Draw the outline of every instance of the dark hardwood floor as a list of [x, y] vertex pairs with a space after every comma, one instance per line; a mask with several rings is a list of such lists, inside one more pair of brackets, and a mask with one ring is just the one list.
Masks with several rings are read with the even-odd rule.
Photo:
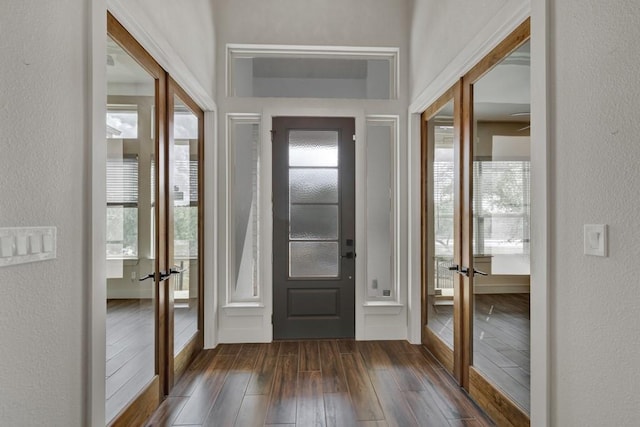
[[[154, 375], [155, 357], [153, 342], [154, 334], [154, 316], [151, 300], [121, 299], [107, 300], [106, 361], [106, 400], [105, 404], [106, 420], [110, 421], [150, 382]], [[178, 354], [197, 330], [197, 310], [196, 303], [183, 302], [176, 303], [175, 314], [175, 332], [174, 353]]]
[[160, 407], [148, 421], [147, 426], [305, 426], [489, 426], [493, 425], [426, 350], [420, 346], [413, 346], [404, 341], [386, 341], [320, 340], [276, 342], [265, 344], [223, 344], [212, 350], [205, 350], [197, 357]]
[[[501, 389], [521, 407], [526, 413], [530, 413], [530, 305], [529, 294], [476, 294], [474, 316], [474, 365], [488, 380]], [[430, 311], [428, 321], [431, 329], [451, 346], [453, 341], [453, 305], [437, 305]]]

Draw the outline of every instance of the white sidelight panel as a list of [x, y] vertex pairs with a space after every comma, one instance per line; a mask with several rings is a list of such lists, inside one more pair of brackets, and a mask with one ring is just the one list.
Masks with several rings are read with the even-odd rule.
[[228, 246], [229, 266], [227, 276], [228, 282], [227, 303], [236, 303], [257, 301], [260, 297], [259, 286], [259, 265], [258, 261], [259, 251], [258, 239], [259, 227], [259, 194], [260, 152], [259, 148], [260, 126], [260, 117], [240, 115], [228, 115], [227, 168], [229, 181], [227, 242]]

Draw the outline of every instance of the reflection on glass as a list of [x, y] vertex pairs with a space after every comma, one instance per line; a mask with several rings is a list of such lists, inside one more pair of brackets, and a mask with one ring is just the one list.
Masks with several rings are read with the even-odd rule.
[[110, 59], [106, 69], [108, 82], [106, 190], [107, 194], [107, 254], [106, 395], [105, 408], [107, 425], [149, 383], [155, 374], [155, 287], [153, 279], [139, 282], [139, 278], [155, 273], [153, 238], [155, 227], [152, 216], [153, 196], [156, 187], [153, 178], [152, 161], [155, 149], [155, 143], [151, 133], [151, 126], [155, 103], [155, 80], [149, 75], [113, 40], [109, 39], [107, 45], [107, 54]]
[[454, 161], [453, 99], [427, 122], [428, 157], [431, 164], [430, 170], [432, 179], [428, 179], [430, 198], [433, 204], [428, 205], [428, 231], [427, 270], [427, 327], [449, 346], [453, 349], [453, 302], [455, 289], [454, 284], [454, 272], [448, 269], [453, 263], [454, 248], [459, 242], [454, 242], [454, 191], [456, 179]]
[[339, 270], [339, 246], [337, 242], [290, 242], [290, 258], [289, 273], [290, 277], [334, 277], [338, 276]]
[[138, 132], [138, 120], [137, 105], [112, 105], [114, 104], [108, 106], [106, 120], [107, 118], [107, 138], [126, 139], [133, 139], [137, 138]]
[[271, 52], [256, 56], [247, 52], [232, 53], [229, 60], [232, 65], [229, 80], [232, 96], [247, 97], [329, 98], [358, 99], [389, 99], [395, 96], [392, 82], [395, 59], [391, 55], [378, 59], [365, 59], [356, 56], [346, 57], [342, 55], [331, 57], [308, 55], [304, 57], [294, 54]]
[[[474, 85], [473, 233], [473, 268], [488, 274], [487, 276], [474, 275], [474, 324], [473, 365], [491, 382], [513, 399], [525, 412], [529, 412], [530, 357], [529, 334], [529, 221], [530, 143], [529, 114], [530, 109], [529, 64], [529, 47], [527, 43], [495, 67]], [[510, 289], [512, 293], [505, 293], [502, 289]]]
[[198, 222], [199, 199], [198, 186], [198, 118], [182, 102], [179, 98], [175, 97], [173, 129], [174, 141], [172, 159], [171, 183], [173, 190], [173, 223], [174, 227], [173, 264], [180, 273], [172, 277], [174, 297], [174, 354], [177, 356], [197, 331], [198, 327], [198, 306], [199, 292]]

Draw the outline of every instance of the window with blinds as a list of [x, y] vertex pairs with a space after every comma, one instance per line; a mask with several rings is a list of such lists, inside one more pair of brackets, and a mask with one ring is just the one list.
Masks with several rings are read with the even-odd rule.
[[474, 213], [474, 253], [478, 255], [521, 254], [529, 254], [530, 190], [530, 161], [474, 161], [473, 209]]
[[138, 177], [139, 173], [137, 156], [126, 156], [121, 158], [107, 160], [107, 177], [106, 181], [107, 209], [107, 258], [132, 258], [138, 256], [138, 200], [139, 194]]

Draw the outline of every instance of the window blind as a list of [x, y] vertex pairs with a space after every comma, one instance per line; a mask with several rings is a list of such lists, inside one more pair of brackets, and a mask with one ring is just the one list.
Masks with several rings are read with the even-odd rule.
[[107, 179], [106, 183], [107, 197], [107, 205], [126, 205], [135, 206], [138, 202], [138, 161], [137, 157], [126, 157], [115, 159], [107, 159]]

